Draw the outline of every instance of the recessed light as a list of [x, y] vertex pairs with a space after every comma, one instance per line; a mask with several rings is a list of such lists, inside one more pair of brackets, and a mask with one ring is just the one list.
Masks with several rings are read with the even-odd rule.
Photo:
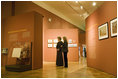
[[50, 18], [47, 20], [50, 22], [53, 20]]
[[91, 5], [96, 6], [96, 2], [92, 2], [94, 3]]
[[81, 9], [83, 9], [83, 6], [80, 6]]

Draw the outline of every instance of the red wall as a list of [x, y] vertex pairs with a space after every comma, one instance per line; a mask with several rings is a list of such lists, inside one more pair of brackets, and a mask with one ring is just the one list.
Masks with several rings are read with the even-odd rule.
[[79, 33], [79, 43], [82, 44], [86, 44], [86, 40], [85, 42], [86, 38], [86, 33], [85, 32], [83, 33]]
[[[68, 34], [68, 36], [69, 36], [73, 35], [71, 34], [72, 32], [66, 29], [77, 29], [78, 31], [78, 32], [73, 32], [75, 33], [74, 36], [79, 34], [77, 33], [79, 32], [78, 28], [64, 20], [57, 16], [42, 8], [31, 2], [27, 1], [28, 2], [21, 1], [17, 1], [15, 4], [15, 11], [16, 15], [19, 14], [32, 11], [35, 11], [43, 15], [44, 16], [43, 21], [43, 38], [45, 41], [43, 43], [43, 51], [44, 57], [43, 55], [43, 60], [48, 62], [49, 61], [53, 61], [51, 62], [55, 61], [55, 56], [57, 55], [51, 53], [56, 53], [55, 50], [54, 48], [54, 50], [52, 49], [51, 51], [47, 51], [47, 39], [50, 39], [47, 37], [49, 36], [47, 35], [52, 33], [53, 34], [54, 32], [47, 33], [48, 31], [52, 29], [53, 30], [55, 30], [55, 34], [54, 36], [51, 36], [56, 38], [58, 35], [56, 34], [62, 31], [58, 29], [62, 29], [63, 31], [63, 29], [67, 30]], [[70, 51], [69, 53], [74, 55], [70, 56], [69, 55], [69, 60], [72, 61], [78, 61], [78, 54], [77, 54], [78, 52], [76, 53], [77, 55], [74, 54]], [[73, 51], [76, 50], [77, 52], [78, 48], [74, 48], [72, 49]], [[52, 20], [50, 23], [48, 20], [50, 17]], [[77, 37], [79, 37], [75, 39], [78, 40], [79, 40], [78, 38], [80, 37], [76, 36]], [[64, 36], [64, 34], [66, 33], [62, 32]], [[53, 57], [54, 55], [54, 58], [49, 58], [52, 57]], [[59, 32], [57, 31], [56, 30], [59, 30]]]
[[[48, 48], [48, 39], [57, 39], [58, 36], [62, 36], [60, 37], [66, 36], [68, 40], [69, 39], [75, 40], [74, 45], [75, 43], [78, 44], [78, 29], [48, 29], [46, 32], [46, 38], [44, 39], [45, 43], [45, 48], [44, 46], [45, 51], [44, 56], [45, 59], [43, 60], [46, 61], [55, 62], [56, 60], [56, 52], [57, 54], [56, 48], [52, 47], [54, 48]], [[77, 62], [79, 59], [78, 50], [78, 46], [76, 47], [69, 47], [68, 58], [69, 61], [72, 61]]]
[[[1, 47], [2, 49], [4, 45], [3, 41], [4, 43], [4, 34], [3, 36], [4, 32], [3, 34], [4, 30], [3, 32], [4, 28], [3, 25], [4, 27], [4, 19], [12, 15], [12, 2], [8, 1], [7, 2], [1, 1]], [[1, 54], [1, 64], [4, 65], [7, 63], [7, 55], [5, 55]]]
[[[110, 1], [107, 1], [101, 6], [93, 13], [86, 19], [86, 36], [87, 52], [87, 64], [89, 67], [93, 67], [114, 75], [117, 75], [117, 37], [115, 37], [111, 38], [110, 33], [110, 20], [117, 17], [117, 3], [115, 0], [114, 2]], [[98, 26], [107, 22], [108, 22], [109, 32], [109, 37], [108, 39], [100, 40], [98, 38]]]
[[[48, 33], [46, 33], [50, 30], [61, 30], [61, 29], [64, 30], [64, 29], [67, 30], [68, 34], [72, 35], [72, 34], [75, 35], [73, 36], [78, 35], [76, 39], [78, 43], [79, 46], [79, 37], [80, 39], [79, 35], [80, 29], [66, 21], [55, 15], [48, 11], [44, 9], [29, 1], [16, 1], [15, 4], [15, 8], [14, 6], [12, 10], [12, 2], [10, 1], [3, 1], [2, 3], [1, 14], [2, 12], [2, 20], [1, 31], [2, 31], [1, 35], [2, 33], [1, 42], [3, 48], [4, 35], [3, 34], [4, 24], [3, 26], [4, 21], [3, 19], [7, 19], [5, 18], [12, 16], [12, 12], [16, 13], [14, 14], [17, 15], [33, 11], [35, 11], [43, 15], [44, 16], [43, 21], [43, 39], [46, 40], [46, 43], [44, 40], [43, 43], [43, 51], [44, 55], [43, 60], [45, 61], [55, 61], [55, 58], [52, 60], [48, 57], [53, 56], [57, 56], [52, 54], [50, 56], [49, 52], [48, 54], [46, 49], [47, 43], [47, 38], [48, 39], [47, 37]], [[77, 48], [69, 48], [70, 51], [68, 55], [69, 55], [69, 61], [78, 61], [78, 52], [76, 54], [77, 54], [76, 56], [75, 53], [73, 54], [74, 53], [70, 50], [76, 51], [79, 49]], [[2, 55], [1, 60], [2, 58], [2, 65], [6, 65], [7, 59], [7, 55]], [[73, 32], [76, 34], [74, 34], [71, 31], [74, 30], [78, 30], [78, 32]], [[48, 20], [50, 17], [52, 20], [50, 23]], [[55, 48], [52, 52], [51, 50], [51, 54], [53, 52], [55, 52]], [[63, 35], [65, 35], [65, 32], [63, 32]], [[55, 37], [55, 38], [59, 35], [57, 35], [53, 37]], [[68, 35], [67, 35], [67, 37], [71, 37]], [[46, 54], [47, 56], [47, 57], [45, 56]], [[81, 39], [83, 39], [82, 37]], [[57, 32], [58, 33], [57, 31], [55, 33]]]
[[[37, 69], [42, 67], [42, 52], [43, 54], [42, 47], [43, 45], [42, 44], [43, 40], [42, 39], [43, 36], [42, 31], [43, 30], [42, 27], [42, 15], [39, 14], [35, 12], [31, 12], [29, 13], [23, 14], [15, 16], [10, 17], [5, 20], [4, 23], [4, 31], [3, 29], [4, 37], [4, 48], [8, 48], [8, 52], [7, 61], [6, 60], [7, 64], [7, 65], [16, 64], [16, 58], [13, 58], [12, 55], [12, 51], [14, 46], [16, 42], [32, 42], [32, 69]], [[8, 33], [11, 32], [13, 33]], [[4, 65], [6, 65], [5, 63]]]

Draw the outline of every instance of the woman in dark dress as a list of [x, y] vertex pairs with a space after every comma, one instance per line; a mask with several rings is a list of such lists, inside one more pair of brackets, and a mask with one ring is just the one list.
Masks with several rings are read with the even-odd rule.
[[61, 41], [61, 37], [58, 37], [58, 42], [56, 47], [57, 51], [57, 52], [56, 65], [59, 66], [63, 66], [63, 62], [62, 51], [63, 42]]
[[67, 56], [68, 50], [68, 45], [67, 38], [65, 37], [63, 37], [64, 43], [63, 42], [63, 47], [64, 59], [65, 65], [63, 66], [67, 68], [68, 66], [68, 60]]

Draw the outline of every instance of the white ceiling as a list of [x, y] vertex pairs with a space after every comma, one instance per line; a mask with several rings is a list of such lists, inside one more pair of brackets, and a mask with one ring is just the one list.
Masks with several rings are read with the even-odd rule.
[[[94, 1], [95, 2], [96, 2], [96, 6], [91, 5], [93, 4], [93, 1], [79, 1], [78, 2], [74, 1], [33, 1], [34, 3], [51, 12], [67, 21], [73, 24], [83, 30], [85, 30], [85, 19], [92, 13], [100, 6], [104, 3], [104, 1]], [[82, 5], [83, 9], [80, 8]]]

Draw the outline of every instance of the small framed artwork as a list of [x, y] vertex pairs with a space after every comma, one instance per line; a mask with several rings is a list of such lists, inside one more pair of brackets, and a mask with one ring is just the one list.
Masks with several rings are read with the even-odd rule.
[[70, 39], [69, 38], [68, 43], [72, 43], [72, 39]]
[[102, 24], [102, 25], [98, 27], [98, 31], [99, 39], [100, 40], [108, 38], [108, 23], [104, 23], [106, 24]]
[[112, 20], [111, 19], [110, 24], [111, 36], [112, 37], [117, 36], [117, 18], [116, 18]]
[[8, 48], [2, 48], [1, 53], [6, 54], [8, 53]]
[[52, 43], [52, 39], [48, 39], [48, 43]]
[[77, 47], [77, 44], [73, 44], [74, 47]]
[[52, 48], [52, 44], [48, 44], [48, 48]]
[[53, 44], [53, 47], [56, 47], [57, 45], [58, 44]]
[[54, 39], [54, 41], [53, 39], [54, 43], [58, 43], [58, 39]]
[[74, 47], [74, 45], [72, 44], [68, 44], [68, 47]]

